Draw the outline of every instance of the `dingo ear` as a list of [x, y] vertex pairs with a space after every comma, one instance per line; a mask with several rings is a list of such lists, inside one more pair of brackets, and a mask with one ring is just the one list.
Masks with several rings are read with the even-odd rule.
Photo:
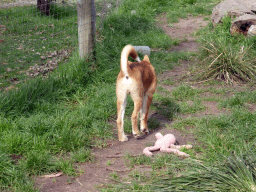
[[146, 54], [143, 59], [143, 61], [146, 61], [150, 63], [150, 62], [149, 58]]

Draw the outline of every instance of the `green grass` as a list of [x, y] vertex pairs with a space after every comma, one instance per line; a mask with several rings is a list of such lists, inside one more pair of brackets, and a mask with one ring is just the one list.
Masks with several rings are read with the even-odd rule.
[[[7, 191], [36, 191], [32, 180], [33, 176], [61, 171], [69, 175], [78, 175], [82, 172], [74, 167], [74, 163], [94, 161], [91, 151], [92, 147], [104, 147], [106, 139], [113, 139], [111, 120], [116, 119], [115, 79], [120, 69], [119, 63], [121, 50], [126, 44], [141, 45], [146, 45], [160, 50], [151, 53], [150, 59], [158, 75], [166, 70], [170, 70], [182, 60], [189, 60], [196, 55], [175, 52], [167, 53], [165, 52], [178, 42], [164, 34], [162, 30], [156, 27], [154, 17], [162, 12], [166, 12], [171, 21], [176, 21], [180, 17], [194, 16], [209, 14], [216, 1], [198, 1], [192, 0], [176, 1], [144, 0], [138, 1], [132, 0], [123, 2], [118, 9], [114, 8], [104, 19], [96, 18], [99, 24], [97, 42], [95, 47], [96, 62], [89, 58], [79, 59], [77, 48], [77, 19], [74, 7], [57, 7], [51, 17], [46, 17], [37, 12], [33, 6], [24, 8], [17, 7], [3, 10], [0, 14], [6, 28], [1, 35], [4, 39], [1, 49], [1, 69], [0, 73], [1, 87], [5, 88], [13, 84], [10, 78], [17, 78], [23, 82], [6, 92], [0, 92], [0, 189]], [[203, 110], [201, 94], [208, 91], [214, 94], [225, 95], [225, 89], [217, 90], [199, 89], [183, 84], [174, 89], [171, 93], [160, 89], [154, 96], [154, 102], [151, 109], [171, 120], [176, 120], [172, 127], [193, 133], [200, 144], [187, 152], [195, 159], [203, 162], [195, 167], [191, 166], [192, 171], [199, 167], [211, 167], [219, 169], [222, 165], [218, 159], [227, 159], [230, 155], [236, 162], [237, 156], [233, 157], [232, 152], [245, 155], [255, 141], [255, 114], [247, 110], [245, 106], [255, 103], [255, 91], [239, 92], [234, 92], [234, 98], [218, 98], [219, 106], [230, 110], [231, 114], [218, 117], [202, 118], [193, 118], [177, 120], [177, 114], [191, 114]], [[174, 188], [190, 181], [183, 172], [191, 169], [180, 165], [174, 166], [182, 160], [174, 155], [155, 156], [154, 161], [144, 156], [136, 157], [128, 157], [128, 165], [134, 167], [139, 164], [153, 167], [153, 172], [148, 176], [135, 171], [130, 174], [131, 182], [109, 187], [110, 191], [114, 189], [121, 191], [123, 189], [153, 191], [164, 188], [175, 178], [182, 174], [181, 181], [175, 180]], [[59, 63], [59, 68], [48, 76], [30, 79], [23, 73], [18, 72], [27, 70], [29, 66], [44, 62], [40, 56], [46, 56], [53, 51], [61, 51], [69, 48], [72, 53], [67, 61], [65, 59]], [[161, 124], [158, 119], [149, 119], [149, 127], [153, 129]], [[252, 45], [248, 41], [240, 37], [230, 42], [239, 44]], [[129, 98], [126, 113], [129, 117], [133, 109], [133, 104]], [[211, 36], [210, 30], [206, 28], [205, 40]], [[149, 182], [163, 177], [158, 184]], [[117, 175], [112, 175], [113, 179], [120, 180]], [[136, 10], [136, 15], [131, 15], [131, 10]], [[6, 68], [16, 69], [7, 73]], [[192, 106], [187, 104], [193, 100]], [[28, 13], [33, 16], [27, 18]], [[165, 92], [164, 96], [159, 92]]]
[[[134, 157], [128, 157], [128, 164], [130, 167], [143, 166], [149, 166], [155, 169], [148, 175], [139, 172], [133, 171], [128, 180], [118, 181], [116, 185], [108, 186], [104, 191], [122, 191], [126, 190], [137, 191], [186, 191], [190, 190], [195, 191], [255, 191], [255, 136], [256, 114], [248, 109], [248, 105], [255, 104], [255, 91], [248, 86], [247, 91], [236, 91], [232, 88], [225, 88], [225, 84], [216, 82], [211, 80], [205, 83], [204, 88], [197, 88], [182, 84], [170, 92], [162, 88], [158, 88], [158, 92], [154, 96], [155, 102], [152, 109], [170, 118], [175, 120], [171, 127], [193, 135], [197, 141], [189, 152], [192, 157], [185, 160], [169, 158], [173, 155], [157, 156], [151, 159], [142, 156]], [[243, 81], [252, 81], [255, 76], [254, 71], [255, 64], [253, 57], [255, 51], [254, 46], [255, 43], [254, 38], [248, 39], [242, 36], [231, 36], [229, 32], [230, 20], [226, 19], [224, 23], [214, 28], [210, 25], [198, 33], [203, 50], [200, 50], [198, 59], [202, 61], [200, 67], [204, 71], [197, 76], [200, 80], [217, 79], [233, 83]], [[217, 1], [174, 1], [169, 1], [170, 4], [165, 4], [165, 11], [168, 10], [169, 21], [176, 21], [180, 17], [187, 17], [189, 13], [195, 16], [209, 14], [211, 13], [211, 9]], [[218, 107], [228, 109], [228, 113], [217, 116], [197, 117], [179, 118], [176, 114], [191, 114], [196, 113], [205, 109], [201, 102], [210, 100], [218, 103]], [[210, 93], [211, 98], [201, 96], [205, 93]], [[126, 6], [127, 13], [133, 9], [133, 8]], [[168, 84], [175, 84], [172, 80], [164, 82]], [[246, 72], [252, 72], [248, 76]], [[168, 7], [172, 2], [173, 6]], [[212, 85], [219, 88], [212, 88]], [[141, 5], [142, 9], [147, 9]]]
[[[16, 7], [1, 10], [0, 17], [2, 21], [1, 25], [5, 26], [0, 36], [4, 40], [1, 44], [1, 50], [0, 55], [1, 59], [0, 72], [0, 85], [2, 89], [10, 86], [11, 84], [23, 82], [30, 78], [27, 74], [30, 66], [39, 65], [45, 65], [59, 58], [59, 64], [66, 60], [70, 56], [68, 55], [63, 56], [63, 51], [66, 51], [70, 54], [78, 44], [77, 35], [77, 14], [75, 5], [65, 6], [59, 4], [52, 6], [51, 17], [44, 16], [32, 6], [27, 6], [22, 8]], [[56, 53], [53, 57], [52, 53]]]
[[225, 108], [242, 107], [244, 107], [246, 102], [247, 104], [254, 103], [256, 102], [255, 95], [256, 97], [256, 91], [251, 91], [247, 92], [239, 92], [233, 95], [233, 96], [221, 101], [219, 105], [220, 107]]
[[153, 103], [152, 106], [153, 109], [156, 113], [161, 115], [165, 117], [170, 120], [172, 120], [176, 114], [180, 111], [180, 107], [173, 99], [169, 97], [165, 97], [160, 94], [158, 94], [156, 93], [154, 98], [156, 102]]
[[[204, 118], [191, 120], [182, 120], [175, 125], [175, 127], [185, 126], [190, 126], [201, 147], [196, 149], [197, 153], [200, 153], [199, 161], [196, 159], [189, 159], [171, 164], [168, 166], [174, 166], [185, 171], [180, 172], [177, 174], [169, 174], [164, 178], [153, 184], [153, 189], [158, 191], [173, 191], [192, 190], [199, 191], [203, 190], [216, 191], [232, 191], [236, 190], [241, 191], [255, 191], [255, 131], [255, 113], [251, 113], [247, 111], [239, 109], [234, 109], [231, 115], [223, 115], [219, 117]], [[171, 177], [173, 179], [167, 179]]]
[[[163, 47], [163, 52], [153, 52], [150, 57], [151, 61], [160, 73], [162, 68], [171, 69], [180, 56], [168, 54], [163, 54], [165, 49], [170, 48], [175, 42], [165, 35], [157, 28], [152, 20], [153, 14], [149, 19], [147, 16], [123, 14], [121, 10], [107, 16], [103, 22], [104, 30], [99, 30], [99, 35], [106, 37], [97, 43], [95, 48], [96, 56], [96, 62], [88, 58], [83, 60], [79, 58], [76, 48], [77, 29], [75, 28], [77, 19], [71, 7], [62, 16], [55, 14], [49, 17], [44, 16], [34, 10], [34, 6], [22, 8], [18, 7], [6, 9], [1, 13], [6, 29], [3, 33], [4, 41], [4, 51], [0, 53], [6, 66], [4, 66], [0, 74], [11, 76], [16, 75], [15, 71], [9, 74], [5, 71], [5, 67], [13, 68], [17, 66], [21, 70], [25, 70], [31, 65], [42, 62], [41, 58], [36, 52], [45, 55], [50, 52], [66, 47], [72, 48], [73, 52], [68, 61], [64, 62], [52, 73], [45, 77], [38, 77], [30, 80], [24, 75], [24, 82], [9, 91], [0, 93], [0, 156], [5, 158], [0, 178], [1, 190], [11, 190], [24, 191], [35, 190], [30, 176], [46, 174], [52, 172], [62, 171], [66, 174], [73, 175], [80, 175], [79, 171], [74, 168], [74, 163], [93, 161], [93, 157], [90, 151], [91, 146], [102, 147], [107, 139], [113, 138], [112, 126], [108, 121], [116, 117], [115, 80], [120, 69], [119, 62], [120, 52], [124, 45], [128, 44], [141, 45], [148, 45], [152, 47]], [[2, 78], [1, 86], [5, 87], [11, 85], [7, 78]], [[16, 50], [15, 38], [20, 45], [24, 40], [24, 48]], [[131, 101], [127, 108], [127, 115], [133, 110]], [[27, 56], [22, 60], [26, 65], [16, 61], [23, 55]], [[63, 12], [62, 7], [58, 7], [54, 13]], [[158, 125], [158, 121], [151, 121], [152, 126]], [[17, 24], [23, 24], [24, 28], [18, 28]], [[56, 34], [53, 39], [50, 34]], [[25, 17], [30, 13], [32, 17]], [[22, 81], [22, 77], [16, 76]], [[36, 51], [31, 51], [32, 47]], [[170, 64], [170, 60], [175, 62]], [[14, 160], [14, 156], [19, 158]]]
[[201, 99], [196, 99], [198, 98], [191, 100], [193, 101], [181, 102], [180, 105], [180, 109], [181, 107], [180, 112], [183, 114], [193, 114], [198, 112], [201, 111], [205, 110], [205, 108], [202, 104], [202, 103]]
[[191, 86], [187, 85], [184, 85], [184, 84], [180, 86], [179, 86], [172, 91], [172, 93], [173, 97], [177, 100], [181, 100], [181, 101], [185, 99], [185, 100], [188, 99], [193, 98], [193, 97], [198, 95], [200, 92], [201, 91], [197, 89], [193, 89]]
[[[193, 134], [196, 141], [193, 145], [193, 149], [190, 149], [185, 152], [190, 154], [191, 158], [181, 159], [174, 155], [167, 154], [161, 155], [157, 155], [152, 158], [144, 156], [139, 156], [133, 157], [128, 155], [126, 158], [128, 166], [136, 170], [136, 166], [148, 166], [152, 168], [150, 174], [145, 174], [138, 172], [129, 176], [125, 183], [121, 182], [105, 188], [118, 191], [127, 190], [133, 190], [137, 189], [147, 191], [188, 191], [186, 190], [202, 191], [206, 190], [211, 191], [255, 191], [255, 177], [256, 179], [255, 169], [256, 165], [255, 160], [255, 136], [256, 114], [251, 112], [244, 108], [233, 106], [231, 109], [231, 114], [223, 114], [219, 116], [196, 117], [192, 117], [176, 119], [171, 127], [189, 134]], [[253, 95], [255, 91], [248, 91], [245, 98], [243, 91], [235, 93], [244, 104], [251, 101], [247, 100], [248, 96]], [[224, 97], [220, 102], [225, 101]]]
[[185, 191], [189, 190], [198, 191], [255, 191], [255, 154], [251, 151], [245, 155], [243, 154], [235, 155], [237, 154], [232, 155], [228, 158], [222, 159], [224, 160], [217, 165], [205, 165], [197, 161], [192, 161], [194, 160], [180, 162], [173, 166], [183, 167], [186, 171], [182, 172], [179, 177], [175, 177], [171, 178], [167, 176], [163, 177], [162, 180], [156, 180], [155, 183], [156, 183], [152, 190], [163, 191]]

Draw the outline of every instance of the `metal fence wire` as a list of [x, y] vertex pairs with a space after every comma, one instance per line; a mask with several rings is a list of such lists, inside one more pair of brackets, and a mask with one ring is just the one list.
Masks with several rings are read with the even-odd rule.
[[98, 25], [101, 25], [102, 21], [111, 7], [116, 6], [120, 3], [120, 0], [96, 0], [96, 7], [94, 0], [28, 0], [24, 1], [8, 0], [1, 0], [0, 5], [0, 91], [14, 84], [17, 84], [29, 78], [40, 75], [44, 75], [58, 67], [58, 65], [68, 59], [71, 53], [79, 47], [79, 53], [81, 57], [93, 51], [96, 17], [95, 8], [97, 12]]

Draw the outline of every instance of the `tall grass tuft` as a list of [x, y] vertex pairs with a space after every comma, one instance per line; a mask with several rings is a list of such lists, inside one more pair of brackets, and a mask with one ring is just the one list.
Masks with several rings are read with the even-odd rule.
[[202, 69], [196, 77], [199, 80], [213, 79], [217, 79], [225, 81], [229, 83], [240, 82], [247, 82], [256, 80], [256, 61], [254, 57], [255, 51], [254, 39], [247, 38], [242, 35], [238, 35], [232, 36], [229, 31], [231, 23], [231, 19], [228, 17], [223, 20], [223, 24], [219, 24], [217, 27], [212, 30], [206, 31], [204, 30], [206, 33], [201, 40], [201, 54], [202, 60], [201, 64]]
[[164, 179], [159, 181], [153, 188], [158, 191], [218, 191], [239, 191], [243, 192], [252, 191], [256, 191], [256, 174], [255, 170], [256, 166], [256, 154], [252, 151], [248, 151], [239, 155], [233, 154], [217, 164], [213, 165], [206, 165], [198, 161], [194, 160], [187, 160], [178, 162], [179, 166], [187, 169], [181, 173], [177, 176], [172, 177], [168, 176]]

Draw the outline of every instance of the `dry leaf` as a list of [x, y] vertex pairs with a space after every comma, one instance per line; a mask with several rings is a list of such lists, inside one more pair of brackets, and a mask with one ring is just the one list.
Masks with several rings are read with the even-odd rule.
[[41, 177], [48, 178], [52, 178], [61, 176], [63, 173], [64, 172], [58, 172], [60, 173], [54, 173], [49, 175], [45, 175]]
[[6, 68], [6, 71], [9, 72], [13, 71], [14, 70], [10, 68]]

